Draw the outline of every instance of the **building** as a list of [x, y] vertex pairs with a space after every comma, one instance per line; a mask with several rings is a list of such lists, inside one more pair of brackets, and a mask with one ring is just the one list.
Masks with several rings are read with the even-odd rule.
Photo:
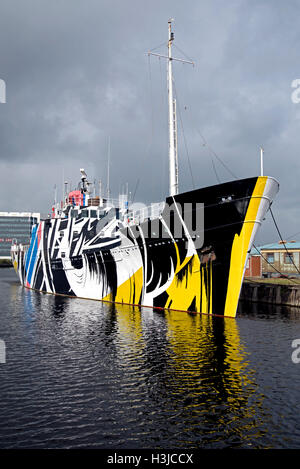
[[295, 277], [300, 276], [300, 242], [293, 241], [285, 242], [287, 241], [264, 245], [259, 248], [261, 254], [262, 272], [262, 277], [276, 277], [280, 276], [279, 271], [282, 275]]
[[262, 275], [262, 258], [260, 252], [259, 252], [254, 248], [250, 251], [249, 257], [246, 265], [245, 276], [246, 277], [261, 277]]
[[0, 259], [10, 259], [10, 254], [11, 244], [14, 242], [25, 244], [29, 244], [31, 235], [32, 226], [40, 221], [40, 213], [20, 212], [0, 212]]

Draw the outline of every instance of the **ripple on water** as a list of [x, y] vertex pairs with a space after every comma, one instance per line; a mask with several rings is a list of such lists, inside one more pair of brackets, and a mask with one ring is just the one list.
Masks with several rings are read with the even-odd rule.
[[12, 271], [0, 272], [0, 293], [3, 300], [0, 314], [1, 324], [0, 338], [6, 341], [7, 349], [7, 363], [0, 368], [1, 417], [0, 436], [0, 448], [153, 448], [296, 447], [300, 445], [298, 392], [299, 386], [299, 369], [291, 360], [291, 341], [300, 336], [300, 316], [294, 311], [276, 309], [259, 311], [257, 307], [241, 306], [238, 319], [226, 319], [181, 313], [156, 311], [42, 294], [21, 288], [17, 283]]

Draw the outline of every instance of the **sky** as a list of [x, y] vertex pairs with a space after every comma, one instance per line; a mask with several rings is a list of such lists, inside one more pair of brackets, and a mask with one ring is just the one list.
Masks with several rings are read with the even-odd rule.
[[[0, 0], [0, 79], [6, 83], [6, 103], [0, 103], [0, 211], [36, 211], [47, 214], [53, 202], [55, 185], [60, 198], [64, 180], [74, 189], [80, 179], [80, 167], [85, 169], [91, 181], [102, 181], [102, 188], [106, 187], [108, 148], [110, 140], [110, 187], [115, 197], [127, 185], [136, 202], [150, 203], [163, 200], [168, 193], [168, 129], [166, 60], [147, 55], [149, 50], [166, 55], [169, 18], [173, 18], [174, 43], [173, 55], [180, 58], [191, 58], [196, 66], [173, 62], [173, 68], [178, 114], [179, 191], [185, 191], [232, 180], [233, 174], [239, 178], [257, 176], [260, 172], [260, 145], [264, 148], [264, 174], [277, 178], [281, 188], [273, 204], [273, 212], [283, 237], [300, 240], [299, 193], [300, 167], [299, 153], [300, 135], [300, 103], [292, 101], [292, 82], [300, 77], [299, 53], [300, 49], [300, 2], [293, 0], [171, 0]], [[278, 235], [269, 213], [258, 236], [256, 244], [278, 241]]]

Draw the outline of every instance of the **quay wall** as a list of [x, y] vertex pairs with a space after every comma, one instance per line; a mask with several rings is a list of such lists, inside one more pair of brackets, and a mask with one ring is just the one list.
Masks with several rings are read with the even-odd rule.
[[290, 284], [289, 285], [283, 284], [268, 283], [256, 281], [254, 282], [247, 281], [243, 283], [240, 298], [241, 300], [273, 304], [300, 307], [300, 285], [296, 285]]

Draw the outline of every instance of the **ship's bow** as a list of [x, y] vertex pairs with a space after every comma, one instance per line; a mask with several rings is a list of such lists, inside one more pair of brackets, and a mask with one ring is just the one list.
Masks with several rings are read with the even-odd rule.
[[279, 189], [279, 184], [273, 177], [258, 177], [252, 193], [249, 199], [248, 205], [244, 215], [244, 219], [240, 231], [235, 233], [232, 243], [228, 276], [227, 289], [224, 310], [224, 315], [234, 317], [236, 313], [241, 289], [249, 253], [254, 243], [256, 235], [271, 204]]

